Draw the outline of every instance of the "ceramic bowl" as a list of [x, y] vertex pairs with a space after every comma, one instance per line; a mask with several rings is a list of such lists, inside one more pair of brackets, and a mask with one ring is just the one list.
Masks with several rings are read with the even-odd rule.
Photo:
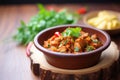
[[[34, 44], [36, 48], [42, 52], [43, 52], [48, 63], [56, 67], [66, 69], [78, 69], [87, 68], [92, 66], [98, 63], [99, 62], [102, 51], [103, 51], [109, 46], [111, 41], [109, 35], [105, 32], [101, 30], [95, 29], [96, 28], [81, 25], [77, 25], [77, 24], [75, 25], [63, 25], [57, 26], [50, 28], [44, 30], [40, 32], [35, 36], [34, 40]], [[66, 54], [58, 52], [51, 51], [43, 47], [44, 41], [51, 37], [51, 36], [55, 34], [53, 33], [57, 31], [62, 32], [67, 28], [70, 27], [81, 27], [83, 31], [87, 32], [91, 34], [95, 34], [93, 33], [97, 34], [98, 37], [103, 44], [104, 45], [99, 48], [95, 50], [89, 52], [85, 52], [78, 54]]]
[[[91, 25], [87, 22], [88, 20], [89, 19], [97, 16], [100, 11], [103, 11], [103, 10], [99, 10], [99, 11], [94, 11], [90, 12], [85, 15], [84, 14], [83, 20], [84, 24], [88, 26], [93, 26]], [[120, 34], [120, 25], [119, 28], [107, 30], [108, 29], [102, 29], [105, 31], [109, 34], [111, 35], [115, 35]], [[106, 11], [112, 14], [117, 16], [119, 21], [120, 21], [120, 13], [118, 12], [109, 10], [105, 10]]]

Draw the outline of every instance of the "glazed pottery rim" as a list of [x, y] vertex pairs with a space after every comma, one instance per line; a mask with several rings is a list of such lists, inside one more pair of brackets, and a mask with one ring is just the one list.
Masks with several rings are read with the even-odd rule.
[[[51, 54], [59, 56], [77, 56], [84, 55], [93, 54], [100, 51], [101, 52], [105, 50], [110, 44], [111, 40], [109, 34], [101, 30], [91, 27], [87, 27], [86, 25], [74, 24], [69, 24], [65, 25], [60, 25], [49, 28], [46, 29], [40, 32], [35, 36], [34, 41], [33, 41], [36, 48], [43, 52], [47, 52], [44, 54], [48, 53], [46, 54]], [[88, 28], [95, 30], [96, 30], [101, 33], [106, 37], [106, 41], [104, 45], [103, 43], [103, 46], [100, 47], [95, 50], [87, 52], [83, 52], [79, 54], [80, 53], [77, 54], [66, 53], [68, 54], [65, 53], [62, 53], [49, 50], [45, 48], [41, 45], [39, 44], [38, 40], [40, 35], [41, 35], [45, 32], [49, 30], [51, 30], [57, 28], [61, 28], [59, 27], [63, 28], [61, 27], [66, 27], [66, 28], [70, 26], [71, 27], [75, 27]]]

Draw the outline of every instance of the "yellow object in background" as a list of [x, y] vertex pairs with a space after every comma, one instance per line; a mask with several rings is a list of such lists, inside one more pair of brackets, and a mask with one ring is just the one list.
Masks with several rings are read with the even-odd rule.
[[87, 22], [91, 25], [95, 27], [103, 30], [107, 30], [116, 29], [120, 27], [120, 21], [117, 17], [117, 16], [112, 14], [107, 11], [100, 11], [97, 16], [90, 19], [89, 18]]

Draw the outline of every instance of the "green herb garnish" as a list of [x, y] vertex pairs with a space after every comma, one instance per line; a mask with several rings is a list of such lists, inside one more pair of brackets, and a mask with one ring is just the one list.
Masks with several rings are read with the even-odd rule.
[[92, 46], [87, 46], [86, 49], [87, 52], [94, 50], [94, 47]]
[[62, 10], [59, 12], [54, 11], [56, 10], [52, 10], [50, 11], [45, 9], [43, 5], [39, 4], [38, 3], [38, 7], [40, 11], [37, 13], [39, 14], [37, 14], [31, 18], [31, 19], [26, 25], [23, 20], [22, 22], [21, 20], [21, 24], [19, 28], [18, 29], [17, 33], [14, 37], [14, 39], [18, 41], [20, 43], [25, 45], [27, 44], [34, 39], [35, 35], [39, 32], [47, 28], [58, 25], [65, 24], [69, 24], [76, 23], [78, 19], [79, 18], [75, 17], [77, 16], [71, 13], [67, 13], [67, 12], [66, 10]]
[[75, 27], [77, 28], [67, 28], [62, 34], [64, 37], [69, 36], [75, 37], [79, 37], [80, 35], [81, 28], [79, 27]]
[[48, 48], [50, 48], [50, 44], [48, 44]]
[[95, 43], [98, 43], [99, 42], [98, 39], [93, 39], [91, 40]]
[[65, 40], [64, 43], [65, 46], [68, 42], [68, 40]]
[[77, 48], [76, 46], [74, 49], [75, 52], [78, 52], [79, 50], [78, 46]]

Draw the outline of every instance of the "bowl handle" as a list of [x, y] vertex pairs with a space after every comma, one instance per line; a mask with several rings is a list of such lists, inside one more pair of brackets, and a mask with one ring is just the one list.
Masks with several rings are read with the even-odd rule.
[[30, 48], [32, 47], [33, 43], [34, 42], [30, 42], [27, 46], [26, 51], [26, 55], [29, 57], [31, 55]]

